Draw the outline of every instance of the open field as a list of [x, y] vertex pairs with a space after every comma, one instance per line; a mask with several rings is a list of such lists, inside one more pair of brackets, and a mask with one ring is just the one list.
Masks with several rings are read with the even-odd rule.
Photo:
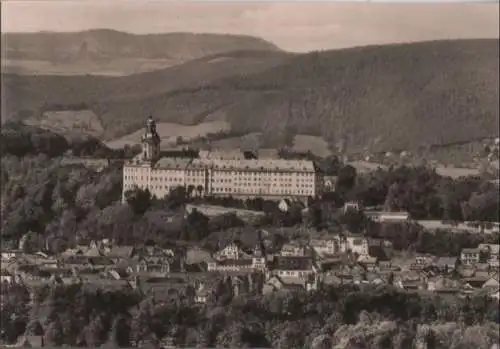
[[[205, 122], [197, 125], [189, 126], [173, 123], [157, 123], [157, 130], [161, 138], [161, 148], [171, 148], [176, 142], [176, 137], [181, 137], [185, 140], [199, 137], [210, 133], [214, 133], [222, 131], [229, 130], [229, 123], [222, 121], [213, 121], [209, 122]], [[108, 142], [105, 144], [112, 149], [121, 148], [127, 145], [134, 145], [140, 143], [140, 141], [143, 130], [139, 129], [138, 131]]]
[[198, 248], [190, 248], [187, 250], [186, 259], [186, 263], [189, 264], [195, 264], [203, 262], [207, 262], [211, 260], [211, 256], [210, 253], [202, 249]]
[[65, 76], [78, 75], [120, 76], [124, 76], [164, 69], [183, 62], [169, 59], [121, 58], [123, 59], [114, 59], [104, 63], [100, 63], [85, 61], [80, 61], [65, 63], [56, 63], [44, 60], [17, 60], [7, 59], [3, 61], [2, 68], [4, 73], [10, 73], [24, 75], [61, 75]]
[[327, 142], [323, 138], [318, 136], [304, 135], [295, 135], [294, 141], [293, 150], [299, 152], [305, 152], [309, 151], [314, 154], [318, 156], [325, 157], [329, 156], [331, 154], [331, 150], [330, 150]]
[[373, 162], [361, 161], [354, 161], [347, 163], [350, 165], [354, 167], [358, 173], [367, 173], [375, 171], [379, 168], [383, 169], [387, 169], [388, 167], [382, 164], [377, 163]]
[[260, 140], [261, 132], [253, 132], [240, 137], [231, 137], [223, 139], [210, 142], [212, 148], [215, 149], [227, 150], [232, 149], [252, 149], [259, 148], [260, 144]]
[[478, 176], [480, 173], [478, 169], [463, 168], [453, 167], [448, 167], [438, 166], [437, 168], [436, 166], [436, 171], [439, 175], [444, 176], [453, 177], [451, 178], [456, 178], [468, 176]]
[[96, 114], [91, 110], [81, 110], [77, 111], [50, 111], [43, 113], [42, 118], [32, 118], [25, 120], [25, 123], [29, 125], [38, 127], [52, 131], [60, 134], [66, 136], [69, 134], [84, 134], [96, 137], [101, 136], [104, 130], [100, 121]]
[[[230, 137], [210, 142], [212, 149], [228, 150], [231, 149], [261, 149], [262, 145], [263, 145], [261, 140], [262, 132], [251, 132], [243, 136], [235, 137]], [[309, 151], [315, 155], [322, 157], [330, 156], [331, 152], [326, 141], [322, 137], [306, 135], [295, 135], [294, 142], [293, 151], [304, 153]], [[196, 144], [192, 145], [196, 147]]]
[[428, 231], [433, 232], [439, 229], [442, 230], [450, 230], [456, 232], [465, 232], [474, 233], [481, 234], [479, 233], [489, 234], [498, 233], [499, 231], [498, 227], [494, 226], [487, 228], [486, 227], [482, 229], [478, 226], [474, 226], [472, 222], [461, 222], [454, 225], [449, 223], [444, 223], [438, 220], [418, 220], [415, 222]]
[[209, 217], [213, 217], [219, 215], [233, 213], [237, 215], [240, 219], [252, 218], [256, 216], [263, 216], [264, 212], [241, 209], [221, 206], [215, 205], [208, 205], [204, 204], [198, 205], [186, 204], [186, 212], [191, 213], [195, 208], [199, 212]]

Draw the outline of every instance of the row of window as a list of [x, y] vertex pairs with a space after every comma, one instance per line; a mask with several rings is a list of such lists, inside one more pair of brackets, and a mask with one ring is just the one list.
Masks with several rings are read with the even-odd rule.
[[220, 172], [216, 170], [213, 172], [213, 176], [226, 176], [230, 175], [235, 176], [246, 176], [244, 177], [251, 176], [278, 176], [282, 177], [289, 176], [310, 177], [314, 176], [314, 173], [304, 172], [296, 172], [292, 171], [286, 172], [280, 172], [264, 171], [266, 170], [252, 172], [248, 171], [244, 171]]
[[[232, 171], [230, 172], [226, 171], [220, 172], [216, 170], [212, 172], [214, 177], [226, 177], [229, 175], [233, 176], [252, 177], [260, 177], [262, 176], [267, 177], [271, 176], [286, 177], [289, 179], [295, 177], [304, 177], [308, 178], [313, 177], [316, 173], [308, 172], [283, 172], [257, 171], [253, 172], [245, 171]], [[159, 171], [164, 172], [164, 175], [175, 174], [181, 175], [185, 174], [189, 176], [204, 176], [206, 172], [205, 170], [196, 170], [162, 169]], [[140, 167], [124, 167], [124, 173], [134, 173], [141, 172], [146, 168]]]
[[[238, 190], [233, 190], [233, 188], [212, 188], [213, 193], [230, 193], [239, 194], [237, 193], [246, 194], [262, 194], [277, 195], [281, 194], [288, 195], [308, 195], [313, 194], [311, 190], [295, 190], [297, 191], [279, 189], [265, 190], [253, 188], [246, 188]], [[157, 185], [140, 185], [127, 183], [123, 185], [125, 190], [133, 189], [136, 185], [142, 189], [148, 188], [151, 190], [155, 190], [168, 191], [178, 186], [174, 185], [169, 186]]]
[[[171, 177], [169, 178], [151, 177], [151, 182], [159, 182], [157, 181], [163, 182], [184, 183], [185, 180], [182, 178]], [[125, 181], [144, 181], [144, 176], [133, 176], [125, 175], [124, 177]], [[262, 185], [261, 183], [241, 182], [236, 182], [232, 185], [237, 186], [241, 186], [245, 187], [249, 186]], [[313, 188], [313, 184], [301, 183], [296, 183], [294, 187], [297, 188]], [[275, 183], [274, 185], [290, 188], [293, 186], [291, 183]], [[211, 182], [217, 184], [221, 183], [225, 183], [232, 184], [231, 180], [221, 180], [219, 181], [215, 180]], [[195, 180], [192, 182], [199, 183], [204, 183], [203, 179], [198, 179], [197, 181]], [[272, 182], [267, 185], [273, 185]]]
[[[293, 187], [298, 188], [313, 188], [313, 184], [296, 184], [295, 186], [291, 185], [293, 184], [285, 183], [274, 185], [271, 183], [264, 183], [238, 182], [232, 183], [234, 184], [228, 183], [233, 187], [255, 187], [255, 186], [267, 188], [273, 186], [271, 187], [291, 188]], [[220, 184], [218, 183], [213, 183], [216, 184]]]
[[269, 189], [253, 188], [222, 188], [216, 187], [211, 191], [218, 193], [234, 193], [239, 194], [237, 193], [246, 194], [263, 194], [278, 195], [282, 194], [287, 195], [309, 195], [313, 194], [313, 190], [295, 190], [279, 189], [273, 188]]
[[[291, 179], [287, 179], [275, 178], [269, 180], [262, 178], [246, 178], [238, 177], [236, 178], [221, 178], [223, 179], [214, 178], [213, 177], [212, 182], [216, 182], [229, 183], [233, 181], [233, 179], [234, 179], [235, 182], [240, 181], [260, 182], [265, 181], [270, 182], [272, 181], [278, 183], [288, 182], [289, 183], [293, 182]], [[306, 182], [309, 183], [313, 181], [309, 180], [303, 180], [299, 179], [294, 182], [300, 183]]]
[[311, 273], [313, 271], [279, 271], [278, 274], [282, 276], [297, 276], [295, 275], [301, 276], [305, 276]]

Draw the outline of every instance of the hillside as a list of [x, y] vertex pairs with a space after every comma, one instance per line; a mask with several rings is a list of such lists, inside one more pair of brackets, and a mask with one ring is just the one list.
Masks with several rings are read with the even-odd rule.
[[224, 55], [203, 59], [157, 73], [118, 78], [76, 77], [25, 77], [9, 75], [4, 78], [4, 92], [7, 97], [6, 112], [24, 118], [39, 111], [44, 105], [78, 103], [85, 102], [99, 117], [104, 128], [104, 138], [111, 139], [133, 132], [142, 126], [143, 120], [150, 113], [159, 121], [192, 125], [208, 121], [228, 121], [235, 132], [264, 132], [265, 147], [276, 147], [285, 145], [288, 133], [319, 136], [335, 146], [342, 142], [349, 152], [356, 152], [368, 148], [373, 151], [413, 149], [423, 146], [446, 144], [498, 136], [498, 69], [499, 49], [497, 40], [454, 40], [398, 45], [378, 46], [312, 53], [290, 57], [281, 53], [264, 53], [267, 58], [254, 65], [256, 53], [242, 65], [239, 59], [232, 65], [221, 59]]
[[68, 33], [41, 32], [35, 33], [8, 33], [2, 34], [2, 60], [5, 65], [5, 72], [25, 74], [78, 75], [90, 74], [101, 75], [124, 75], [161, 69], [205, 56], [232, 51], [242, 50], [279, 51], [276, 46], [262, 39], [248, 36], [211, 34], [177, 33], [136, 35], [107, 29], [96, 29], [87, 31]]
[[113, 151], [106, 146], [100, 141], [94, 137], [77, 135], [66, 136], [41, 128], [16, 122], [8, 122], [1, 126], [0, 139], [2, 146], [0, 150], [0, 155], [13, 155], [21, 157], [36, 154], [44, 154], [50, 157], [62, 156], [69, 151], [76, 156], [106, 156], [110, 157], [119, 156], [120, 152]]

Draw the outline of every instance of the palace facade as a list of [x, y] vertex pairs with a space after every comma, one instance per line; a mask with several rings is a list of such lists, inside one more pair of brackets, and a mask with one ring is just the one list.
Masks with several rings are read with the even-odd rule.
[[183, 186], [191, 191], [193, 195], [212, 195], [242, 197], [285, 198], [292, 198], [303, 199], [317, 196], [323, 188], [322, 178], [316, 170], [313, 161], [272, 159], [225, 159], [220, 157], [186, 158], [169, 158], [160, 156], [160, 138], [156, 130], [156, 125], [153, 119], [149, 117], [142, 140], [142, 152], [130, 161], [124, 164], [123, 173], [123, 193], [136, 187], [147, 189], [158, 198], [163, 197], [176, 187]]

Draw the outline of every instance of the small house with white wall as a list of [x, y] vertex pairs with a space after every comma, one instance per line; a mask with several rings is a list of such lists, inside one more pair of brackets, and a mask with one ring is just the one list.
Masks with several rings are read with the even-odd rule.
[[378, 211], [365, 211], [364, 214], [365, 216], [373, 221], [382, 223], [384, 222], [388, 223], [393, 222], [391, 223], [404, 222], [410, 220], [410, 216], [409, 212], [405, 211], [398, 212]]
[[234, 240], [234, 241], [228, 243], [224, 245], [221, 245], [218, 251], [214, 253], [214, 258], [218, 260], [229, 259], [239, 259], [247, 255], [247, 253], [245, 252], [243, 244], [238, 240]]

